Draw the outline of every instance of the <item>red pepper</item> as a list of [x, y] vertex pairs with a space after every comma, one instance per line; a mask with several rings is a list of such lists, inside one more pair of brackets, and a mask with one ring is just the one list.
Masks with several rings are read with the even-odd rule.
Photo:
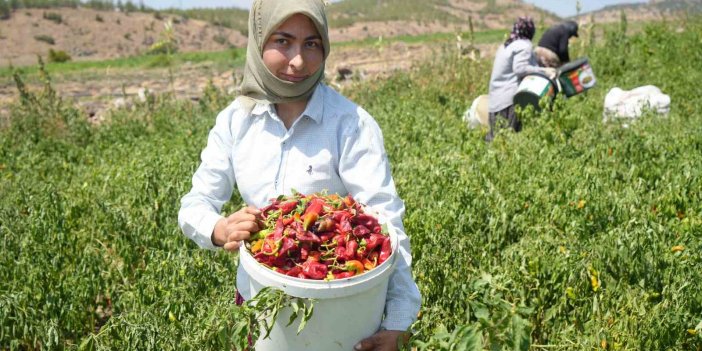
[[337, 246], [345, 246], [346, 244], [346, 240], [345, 236], [341, 234], [338, 234], [333, 237], [333, 241], [336, 242]]
[[295, 266], [285, 273], [286, 275], [294, 277], [298, 277], [301, 273], [302, 275], [302, 267], [298, 266]]
[[311, 260], [313, 261], [320, 262], [321, 258], [321, 252], [317, 251], [310, 251], [308, 255], [308, 259], [306, 260]]
[[346, 264], [345, 269], [350, 272], [353, 272], [355, 276], [364, 272], [364, 266], [360, 261], [356, 260], [351, 260], [346, 262]]
[[336, 273], [332, 274], [333, 278], [336, 279], [343, 279], [348, 278], [353, 276], [355, 274], [352, 272], [348, 272], [348, 271], [346, 272]]
[[265, 238], [264, 241], [261, 251], [264, 254], [269, 256], [274, 255], [277, 253], [280, 247], [280, 242], [271, 238]]
[[287, 201], [279, 204], [278, 206], [282, 213], [282, 215], [286, 215], [288, 214], [297, 207], [299, 201], [295, 200], [291, 200], [293, 201]]
[[356, 251], [356, 258], [360, 260], [361, 259], [365, 258], [366, 254], [370, 251], [368, 251], [366, 246], [362, 242], [358, 249]]
[[349, 218], [352, 216], [349, 212], [345, 211], [336, 211], [332, 213], [332, 219], [337, 223], [341, 223], [342, 219], [345, 218]]
[[303, 226], [304, 230], [308, 230], [312, 224], [316, 222], [318, 218], [323, 212], [324, 200], [319, 198], [313, 198], [308, 204], [303, 216]]
[[381, 264], [389, 258], [392, 253], [392, 250], [390, 237], [386, 237], [382, 244], [381, 249], [379, 256], [379, 259], [378, 264]]
[[353, 239], [350, 239], [346, 244], [345, 260], [351, 260], [355, 259], [356, 254], [356, 250], [357, 250], [359, 246], [357, 241]]
[[352, 224], [355, 226], [359, 226], [361, 225], [369, 229], [378, 226], [378, 222], [376, 218], [370, 215], [364, 213], [361, 213], [357, 214], [353, 219]]
[[315, 234], [311, 232], [307, 231], [302, 231], [298, 232], [295, 232], [295, 238], [301, 242], [318, 244], [321, 243], [321, 239]]
[[335, 223], [333, 219], [329, 217], [323, 217], [319, 222], [319, 224], [316, 231], [321, 232], [332, 231], [334, 228]]
[[326, 265], [315, 261], [307, 260], [302, 265], [302, 273], [308, 278], [320, 280], [325, 278], [328, 270]]
[[348, 217], [344, 217], [340, 220], [342, 221], [339, 224], [339, 228], [340, 233], [345, 235], [351, 233], [353, 230], [353, 228]]
[[280, 240], [282, 240], [278, 254], [279, 255], [284, 255], [290, 251], [295, 250], [297, 247], [294, 240], [290, 238], [286, 237], [284, 237]]
[[342, 199], [343, 203], [349, 208], [351, 208], [354, 206], [355, 202], [355, 201], [349, 193], [347, 196]]
[[387, 237], [381, 234], [371, 234], [369, 238], [367, 239], [366, 240], [366, 246], [368, 250], [372, 250], [376, 248], [377, 246], [382, 245], [383, 241]]
[[335, 254], [337, 258], [345, 260], [347, 255], [346, 252], [346, 247], [342, 246], [337, 246], [334, 251], [334, 255]]
[[369, 256], [369, 257], [363, 259], [362, 262], [366, 270], [370, 270], [376, 267], [378, 262], [378, 252], [372, 252]]
[[334, 236], [335, 235], [334, 232], [320, 232], [322, 233], [318, 233], [320, 240], [323, 243], [329, 242]]
[[364, 237], [372, 232], [366, 226], [362, 225], [358, 225], [354, 228], [353, 229], [353, 235], [358, 238]]
[[304, 244], [300, 246], [300, 260], [304, 261], [307, 260], [309, 252], [308, 246], [305, 244]]

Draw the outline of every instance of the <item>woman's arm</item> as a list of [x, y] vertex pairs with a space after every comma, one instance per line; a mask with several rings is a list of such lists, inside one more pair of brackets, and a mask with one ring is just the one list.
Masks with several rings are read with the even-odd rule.
[[397, 229], [399, 249], [395, 271], [391, 276], [388, 288], [385, 309], [385, 318], [382, 323], [382, 327], [388, 330], [407, 330], [415, 320], [421, 304], [421, 299], [419, 291], [412, 277], [411, 268], [412, 261], [409, 238], [405, 235], [402, 219], [405, 209], [404, 204], [397, 194], [391, 174], [390, 167], [383, 143], [383, 139], [380, 129], [377, 124], [367, 112], [358, 108], [359, 122], [344, 133], [341, 142], [341, 154], [339, 164], [339, 174], [347, 189], [356, 200], [367, 205], [383, 214], [390, 223]]
[[217, 116], [216, 123], [209, 133], [207, 145], [201, 154], [201, 163], [192, 178], [192, 187], [189, 193], [181, 199], [181, 206], [178, 216], [178, 221], [183, 233], [203, 248], [212, 249], [216, 248], [212, 240], [212, 236], [216, 223], [223, 218], [220, 214], [223, 204], [230, 199], [235, 184], [234, 171], [230, 156], [233, 140], [231, 133], [231, 121], [235, 108], [229, 107], [223, 111]]
[[543, 73], [544, 71], [536, 65], [536, 61], [533, 57], [532, 47], [531, 43], [525, 40], [518, 40], [509, 46], [514, 46], [514, 51], [512, 67], [513, 71], [517, 76], [520, 79], [527, 75], [534, 73]]

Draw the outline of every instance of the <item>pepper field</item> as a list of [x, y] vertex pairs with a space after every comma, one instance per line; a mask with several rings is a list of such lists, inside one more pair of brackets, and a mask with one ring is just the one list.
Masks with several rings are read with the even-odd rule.
[[[591, 47], [577, 48], [587, 53], [599, 83], [594, 90], [556, 103], [554, 110], [540, 115], [526, 114], [523, 133], [501, 133], [491, 145], [481, 141], [485, 131], [467, 129], [460, 117], [473, 98], [485, 92], [492, 62], [458, 59], [448, 48], [430, 63], [387, 79], [346, 88], [343, 93], [367, 109], [381, 125], [398, 190], [407, 207], [404, 223], [413, 248], [413, 271], [424, 301], [411, 346], [419, 350], [702, 350], [702, 32], [701, 18], [685, 18], [646, 26], [639, 33], [625, 35], [626, 27], [614, 28]], [[11, 123], [0, 130], [0, 350], [228, 350], [242, 333], [242, 310], [234, 304], [236, 256], [201, 250], [181, 234], [176, 221], [180, 197], [185, 194], [216, 113], [233, 98], [213, 88], [207, 90], [198, 104], [155, 95], [132, 110], [116, 111], [105, 124], [92, 126], [48, 86], [44, 91], [25, 91], [13, 109]], [[672, 108], [667, 119], [649, 113], [625, 129], [618, 123], [601, 123], [605, 92], [616, 86], [626, 89], [653, 83], [671, 96]], [[227, 210], [241, 206], [236, 196]]]

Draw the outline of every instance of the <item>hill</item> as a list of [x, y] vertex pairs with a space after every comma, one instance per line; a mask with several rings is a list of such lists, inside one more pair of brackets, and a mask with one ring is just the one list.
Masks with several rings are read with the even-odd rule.
[[647, 3], [635, 4], [609, 5], [600, 10], [587, 13], [580, 16], [583, 22], [589, 22], [591, 18], [595, 18], [597, 22], [603, 23], [620, 21], [621, 13], [625, 13], [629, 21], [641, 21], [660, 20], [666, 17], [675, 16], [684, 13], [690, 14], [702, 12], [702, 2], [698, 0], [652, 0]]
[[158, 13], [105, 11], [86, 8], [75, 8], [66, 7], [47, 9], [23, 9], [15, 11], [10, 18], [0, 21], [0, 45], [3, 49], [0, 53], [0, 65], [24, 65], [37, 63], [37, 55], [46, 56], [49, 50], [64, 51], [75, 60], [99, 60], [143, 54], [162, 39], [165, 23], [169, 21], [173, 24], [173, 34], [177, 42], [177, 50], [183, 52], [224, 50], [232, 46], [241, 47], [246, 41], [245, 36], [237, 31], [203, 21], [184, 17]]
[[389, 37], [401, 35], [418, 35], [430, 33], [461, 32], [469, 30], [471, 21], [475, 30], [509, 29], [516, 18], [520, 16], [530, 16], [543, 25], [548, 25], [558, 20], [558, 16], [519, 0], [425, 0], [346, 0], [330, 5], [329, 12], [332, 39], [341, 41], [380, 36]]
[[[360, 40], [372, 37], [390, 37], [406, 35], [420, 35], [432, 33], [442, 33], [469, 30], [471, 20], [475, 30], [509, 29], [516, 17], [527, 15], [547, 25], [559, 19], [553, 14], [518, 0], [345, 0], [329, 4], [328, 15], [331, 39], [335, 42]], [[246, 10], [231, 8], [221, 9], [168, 10], [172, 13], [207, 21], [246, 33], [248, 13]]]

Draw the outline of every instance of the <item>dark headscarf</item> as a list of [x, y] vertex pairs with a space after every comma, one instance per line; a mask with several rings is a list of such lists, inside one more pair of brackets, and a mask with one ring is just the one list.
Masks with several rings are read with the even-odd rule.
[[529, 17], [519, 17], [517, 21], [514, 23], [512, 31], [509, 38], [506, 41], [504, 45], [506, 47], [514, 41], [520, 39], [524, 39], [531, 40], [535, 33], [535, 26], [533, 20]]

